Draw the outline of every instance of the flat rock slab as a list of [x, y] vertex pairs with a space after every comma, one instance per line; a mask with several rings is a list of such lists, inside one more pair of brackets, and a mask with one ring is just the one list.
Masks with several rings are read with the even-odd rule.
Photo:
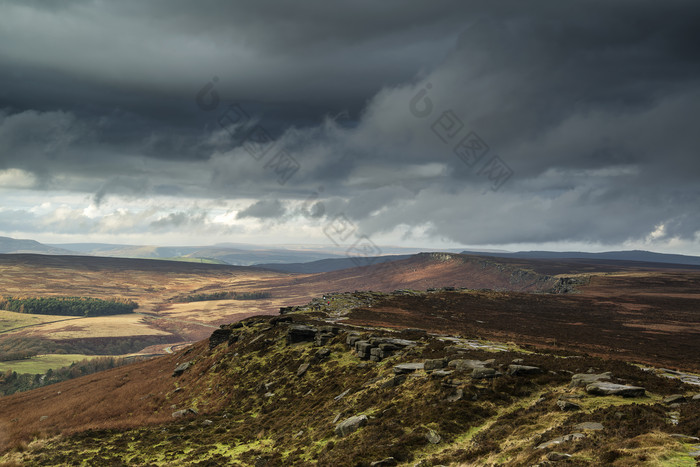
[[573, 433], [556, 438], [541, 444], [536, 447], [536, 449], [546, 449], [550, 447], [564, 443], [569, 441], [581, 439], [585, 437], [584, 433], [580, 433], [576, 432], [578, 433]]
[[506, 373], [513, 376], [518, 376], [531, 375], [541, 373], [540, 367], [515, 364], [510, 364]]
[[590, 384], [586, 386], [586, 392], [593, 395], [605, 396], [609, 396], [613, 395], [625, 397], [643, 397], [645, 394], [645, 389], [642, 387], [625, 385], [606, 382], [595, 382], [597, 383]]
[[609, 380], [612, 376], [610, 372], [606, 372], [599, 374], [588, 374], [586, 373], [573, 375], [571, 380], [570, 387], [584, 387], [590, 384], [598, 382], [603, 381]]
[[416, 371], [424, 369], [424, 363], [420, 362], [418, 363], [409, 363], [399, 364], [393, 367], [394, 374], [403, 374], [412, 373]]
[[490, 368], [475, 368], [472, 372], [471, 377], [474, 379], [478, 379], [493, 378], [503, 375], [494, 369]]
[[556, 402], [558, 403], [557, 404], [560, 409], [564, 411], [569, 411], [580, 410], [581, 408], [579, 405], [569, 401], [565, 400], [560, 400]]
[[335, 431], [336, 435], [343, 437], [347, 436], [366, 424], [368, 420], [367, 415], [358, 415], [349, 418], [341, 422], [335, 427]]
[[686, 399], [684, 395], [679, 394], [675, 394], [667, 397], [663, 399], [663, 403], [666, 404], [673, 404], [682, 403], [686, 402]]
[[576, 424], [575, 429], [582, 431], [587, 430], [591, 430], [596, 431], [605, 429], [604, 428], [604, 427], [601, 423], [597, 422], [583, 422], [583, 423]]
[[484, 368], [487, 364], [487, 362], [478, 360], [460, 359], [451, 360], [448, 364], [448, 367], [453, 368], [459, 371], [463, 371], [472, 370], [478, 368]]

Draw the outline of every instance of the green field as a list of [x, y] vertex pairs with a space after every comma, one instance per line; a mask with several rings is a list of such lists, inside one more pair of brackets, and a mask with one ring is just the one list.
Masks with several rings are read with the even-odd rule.
[[196, 263], [211, 264], [220, 264], [224, 265], [229, 263], [220, 260], [209, 258], [187, 257], [146, 257], [143, 259], [149, 259], [169, 261], [192, 262]]
[[35, 325], [43, 323], [63, 320], [68, 319], [76, 319], [72, 317], [53, 315], [43, 315], [18, 313], [4, 310], [0, 310], [0, 333], [2, 333], [18, 328]]
[[28, 359], [0, 362], [0, 372], [4, 372], [10, 369], [20, 374], [24, 373], [29, 374], [42, 374], [50, 369], [54, 370], [71, 365], [72, 363], [87, 359], [97, 358], [98, 356], [85, 355], [81, 354], [54, 354], [50, 355], [39, 355]]

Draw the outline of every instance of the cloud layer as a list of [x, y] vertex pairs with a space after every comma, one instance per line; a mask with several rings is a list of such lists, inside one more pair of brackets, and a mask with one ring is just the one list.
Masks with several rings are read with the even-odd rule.
[[[695, 117], [700, 110], [700, 52], [698, 48], [700, 8], [694, 1], [599, 1], [561, 5], [550, 2], [502, 2], [492, 7], [480, 2], [446, 1], [438, 5], [415, 1], [355, 2], [340, 5], [317, 1], [280, 2], [109, 2], [78, 0], [60, 3], [3, 1], [0, 19], [0, 152], [0, 233], [33, 236], [152, 236], [154, 243], [188, 237], [184, 232], [207, 231], [210, 238], [235, 241], [237, 235], [250, 235], [263, 241], [284, 243], [291, 229], [315, 241], [334, 241], [322, 232], [340, 217], [358, 232], [378, 242], [470, 245], [591, 245], [600, 248], [634, 245], [700, 254], [700, 164]], [[50, 201], [64, 195], [69, 202]]]

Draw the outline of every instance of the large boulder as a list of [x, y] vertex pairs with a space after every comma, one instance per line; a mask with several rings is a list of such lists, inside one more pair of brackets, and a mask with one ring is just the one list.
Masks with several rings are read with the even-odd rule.
[[428, 359], [424, 361], [424, 370], [427, 371], [439, 370], [445, 367], [446, 363], [444, 359]]
[[232, 333], [232, 330], [227, 328], [221, 328], [215, 330], [212, 334], [209, 339], [209, 348], [210, 350], [223, 343], [228, 341]]
[[605, 396], [609, 396], [613, 395], [625, 397], [643, 397], [645, 394], [645, 389], [642, 387], [618, 384], [607, 382], [596, 382], [586, 386], [586, 392], [593, 395]]
[[604, 372], [606, 373], [596, 374], [583, 373], [581, 374], [574, 374], [570, 383], [570, 387], [584, 387], [590, 384], [595, 383], [601, 381], [605, 381], [609, 380], [612, 376], [610, 372]]
[[487, 379], [496, 377], [501, 376], [501, 373], [492, 368], [474, 368], [471, 375], [472, 379]]
[[349, 418], [337, 424], [335, 428], [335, 432], [337, 436], [343, 437], [347, 436], [366, 424], [368, 420], [367, 415], [358, 415]]
[[458, 371], [471, 371], [475, 369], [485, 367], [487, 363], [483, 361], [478, 360], [462, 359], [455, 359], [448, 362], [448, 367], [453, 368]]
[[556, 438], [541, 444], [536, 447], [536, 449], [545, 449], [567, 442], [581, 439], [585, 437], [584, 433], [580, 433], [576, 432], [578, 433], [573, 433]]
[[192, 415], [197, 415], [198, 413], [197, 409], [191, 408], [186, 408], [188, 409], [177, 410], [170, 415], [174, 418], [181, 418]]
[[298, 324], [294, 324], [289, 326], [287, 333], [287, 343], [291, 345], [292, 344], [303, 342], [314, 342], [317, 330], [317, 329], [313, 327], [306, 325]]

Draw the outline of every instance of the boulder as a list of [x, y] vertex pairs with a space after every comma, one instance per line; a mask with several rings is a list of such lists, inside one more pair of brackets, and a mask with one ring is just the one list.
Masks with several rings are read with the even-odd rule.
[[663, 403], [668, 405], [673, 404], [677, 404], [684, 403], [687, 401], [684, 395], [679, 394], [675, 394], [667, 397], [663, 399]]
[[520, 376], [537, 374], [541, 372], [540, 368], [535, 366], [531, 366], [515, 364], [512, 364], [508, 366], [507, 374], [514, 376]]
[[625, 397], [643, 397], [645, 394], [645, 389], [642, 387], [625, 385], [606, 382], [596, 382], [586, 386], [586, 392], [593, 395], [606, 396], [615, 395]]
[[573, 375], [571, 380], [570, 387], [584, 387], [590, 384], [595, 383], [601, 381], [605, 381], [609, 380], [612, 376], [610, 372], [606, 372], [599, 374], [587, 374], [589, 373], [575, 374]]
[[299, 366], [299, 367], [296, 374], [298, 378], [302, 376], [306, 373], [310, 366], [310, 364], [308, 363], [304, 363]]
[[173, 372], [172, 376], [175, 377], [182, 375], [192, 364], [191, 360], [190, 362], [185, 362], [177, 366]]
[[436, 370], [431, 372], [430, 376], [435, 379], [439, 379], [444, 378], [451, 375], [454, 372], [451, 370]]
[[477, 368], [482, 368], [486, 366], [486, 362], [478, 360], [460, 359], [454, 359], [449, 362], [448, 365], [449, 368], [453, 368], [458, 371], [470, 371]]
[[576, 432], [578, 433], [573, 433], [556, 438], [541, 444], [536, 447], [536, 449], [546, 449], [550, 447], [564, 443], [569, 441], [581, 439], [585, 437], [584, 433], [580, 433]]
[[427, 359], [424, 363], [424, 370], [427, 371], [431, 371], [441, 369], [445, 367], [446, 363], [444, 359]]
[[547, 460], [554, 462], [566, 460], [572, 456], [569, 454], [552, 451], [553, 452], [549, 452], [546, 456]]
[[232, 330], [227, 328], [221, 328], [215, 330], [211, 335], [209, 339], [209, 348], [210, 350], [223, 343], [228, 341], [232, 333]]
[[589, 430], [596, 431], [605, 429], [604, 428], [604, 427], [601, 423], [597, 422], [583, 422], [576, 425], [575, 429], [580, 431]]
[[294, 324], [289, 326], [287, 333], [287, 343], [291, 345], [292, 344], [303, 342], [313, 342], [317, 333], [317, 329], [313, 327], [306, 325], [298, 324]]
[[380, 385], [381, 388], [389, 388], [396, 387], [400, 385], [406, 381], [407, 377], [408, 376], [404, 374], [400, 374], [394, 376]]
[[346, 343], [349, 347], [354, 348], [356, 342], [362, 340], [362, 339], [359, 333], [349, 333], [346, 338]]
[[471, 375], [472, 379], [479, 379], [494, 378], [502, 375], [494, 369], [490, 368], [474, 368]]
[[344, 420], [336, 425], [335, 430], [335, 434], [341, 437], [344, 437], [352, 433], [361, 427], [367, 424], [368, 419], [366, 415], [357, 415]]
[[293, 318], [290, 316], [278, 316], [274, 317], [269, 320], [269, 324], [275, 326], [281, 323], [288, 323], [293, 322]]
[[569, 401], [565, 400], [558, 400], [557, 403], [558, 407], [563, 411], [569, 411], [580, 410], [581, 408], [579, 405]]
[[693, 402], [694, 401], [696, 401], [700, 400], [700, 394], [697, 394], [692, 397]]
[[421, 363], [405, 363], [396, 365], [392, 368], [395, 374], [405, 374], [412, 373], [416, 371], [424, 369], [424, 365], [421, 361]]
[[331, 350], [327, 348], [324, 348], [320, 349], [315, 353], [314, 358], [318, 361], [320, 361], [327, 358], [331, 355]]
[[188, 409], [177, 410], [170, 415], [174, 418], [181, 418], [192, 415], [197, 415], [198, 413], [197, 409], [191, 408], [186, 408]]
[[436, 432], [433, 430], [429, 430], [426, 434], [425, 436], [427, 440], [430, 444], [439, 444], [442, 440], [441, 436]]
[[455, 402], [462, 399], [464, 394], [463, 390], [461, 389], [456, 389], [453, 393], [449, 395], [446, 399], [447, 402]]

